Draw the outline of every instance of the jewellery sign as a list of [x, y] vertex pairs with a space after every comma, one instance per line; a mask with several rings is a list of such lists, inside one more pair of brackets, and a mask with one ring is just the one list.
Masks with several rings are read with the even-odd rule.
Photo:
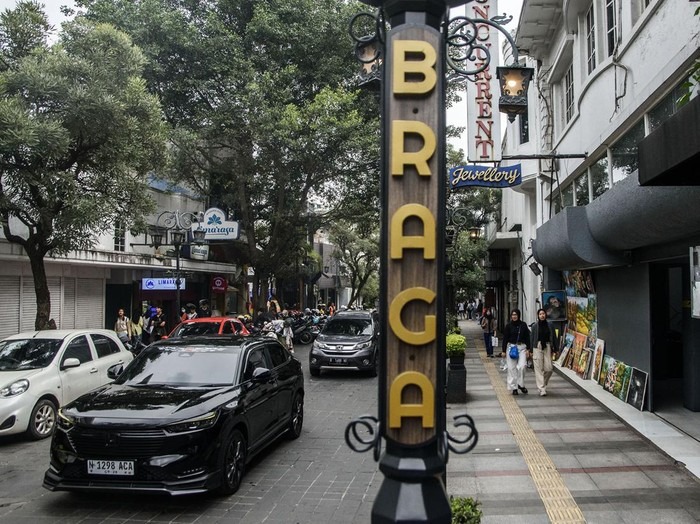
[[515, 165], [499, 167], [493, 166], [483, 166], [477, 165], [461, 166], [450, 169], [449, 174], [449, 182], [452, 190], [463, 187], [472, 186], [478, 186], [498, 188], [503, 188], [516, 186], [521, 184], [522, 179], [520, 163]]
[[383, 389], [380, 393], [381, 426], [387, 440], [400, 446], [417, 447], [433, 442], [438, 434], [441, 418], [439, 407], [444, 386], [439, 382], [439, 353], [438, 340], [440, 300], [442, 256], [437, 233], [443, 217], [440, 212], [444, 205], [444, 183], [440, 174], [444, 172], [444, 141], [440, 133], [444, 126], [443, 94], [444, 90], [443, 52], [444, 42], [439, 31], [432, 27], [406, 23], [391, 30], [387, 40], [385, 84], [386, 118], [385, 151], [387, 151], [383, 197], [385, 213], [383, 252], [383, 290], [386, 332]]

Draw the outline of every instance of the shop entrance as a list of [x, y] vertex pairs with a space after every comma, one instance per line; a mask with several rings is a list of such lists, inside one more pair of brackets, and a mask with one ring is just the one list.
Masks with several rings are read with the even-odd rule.
[[651, 335], [651, 350], [652, 370], [649, 408], [657, 415], [700, 441], [700, 413], [694, 413], [685, 407], [687, 403], [683, 393], [688, 394], [688, 388], [684, 387], [684, 368], [689, 365], [684, 356], [683, 337], [684, 324], [683, 293], [684, 285], [688, 284], [689, 265], [685, 260], [650, 265]]

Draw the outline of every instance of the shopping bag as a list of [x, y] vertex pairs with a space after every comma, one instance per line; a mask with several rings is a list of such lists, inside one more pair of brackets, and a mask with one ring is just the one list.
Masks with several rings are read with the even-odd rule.
[[498, 337], [494, 336], [493, 336], [492, 335], [491, 340], [492, 347], [498, 347], [498, 342], [499, 344]]

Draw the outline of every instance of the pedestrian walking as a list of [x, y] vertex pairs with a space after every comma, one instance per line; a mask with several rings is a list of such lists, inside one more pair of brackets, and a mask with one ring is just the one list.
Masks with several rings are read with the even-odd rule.
[[485, 308], [482, 313], [480, 323], [483, 333], [484, 340], [487, 356], [489, 358], [494, 358], [492, 339], [496, 332], [495, 325], [496, 324], [490, 309]]
[[130, 319], [126, 316], [123, 308], [118, 308], [118, 316], [114, 326], [114, 330], [121, 341], [125, 344], [129, 343], [131, 339], [132, 334], [131, 330]]
[[[527, 325], [521, 319], [521, 313], [519, 309], [512, 309], [510, 321], [503, 330], [502, 355], [505, 356], [507, 363], [507, 388], [512, 391], [512, 395], [518, 395], [518, 389], [524, 394], [529, 393], [524, 384], [524, 372], [530, 347], [530, 331]], [[511, 357], [511, 347], [516, 347], [513, 351], [514, 355]]]
[[294, 320], [290, 317], [286, 317], [284, 323], [284, 327], [282, 333], [285, 340], [286, 346], [290, 353], [294, 354], [293, 339], [294, 334], [292, 325]]
[[553, 372], [552, 357], [552, 352], [558, 351], [556, 334], [552, 322], [547, 320], [547, 313], [545, 309], [538, 309], [537, 313], [538, 319], [532, 326], [531, 341], [531, 346], [533, 350], [533, 361], [536, 383], [541, 396], [547, 396], [546, 388]]
[[464, 301], [460, 301], [457, 305], [457, 314], [459, 319], [464, 319], [465, 317], [465, 305]]
[[132, 313], [131, 322], [131, 339], [132, 347], [136, 347], [138, 344], [142, 342], [142, 338], [144, 326], [144, 319], [139, 309], [135, 308]]
[[209, 301], [206, 299], [201, 299], [199, 302], [199, 308], [197, 311], [197, 318], [204, 318], [211, 317], [212, 313], [209, 306]]

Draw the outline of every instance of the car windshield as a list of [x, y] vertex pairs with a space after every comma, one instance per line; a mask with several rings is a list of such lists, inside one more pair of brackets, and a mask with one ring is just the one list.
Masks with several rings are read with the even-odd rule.
[[324, 335], [348, 335], [352, 336], [367, 335], [372, 335], [372, 325], [369, 319], [353, 318], [337, 318], [329, 321], [324, 328]]
[[140, 354], [124, 371], [117, 379], [115, 383], [133, 386], [210, 387], [216, 387], [233, 385], [236, 376], [240, 358], [240, 349], [236, 348], [216, 346], [203, 346], [199, 345], [178, 347], [164, 346], [152, 346]]
[[25, 339], [5, 340], [0, 342], [0, 371], [9, 371], [29, 369], [43, 368], [47, 366], [52, 362], [58, 351], [62, 343], [62, 339]]
[[196, 322], [181, 325], [172, 335], [174, 337], [182, 337], [218, 334], [220, 326], [220, 322]]

